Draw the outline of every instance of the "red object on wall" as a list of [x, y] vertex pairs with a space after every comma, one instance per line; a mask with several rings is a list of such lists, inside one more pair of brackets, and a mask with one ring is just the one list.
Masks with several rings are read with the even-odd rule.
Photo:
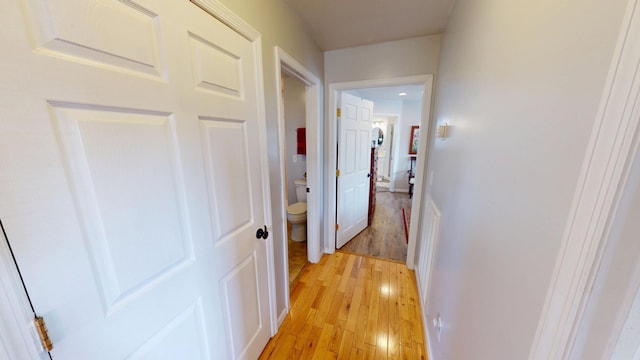
[[306, 154], [306, 128], [298, 128], [297, 131], [297, 154], [307, 155]]

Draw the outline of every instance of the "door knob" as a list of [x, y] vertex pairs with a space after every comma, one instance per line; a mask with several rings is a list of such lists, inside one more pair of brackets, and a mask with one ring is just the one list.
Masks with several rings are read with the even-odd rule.
[[260, 228], [257, 230], [256, 234], [256, 238], [258, 239], [262, 238], [263, 239], [267, 239], [269, 235], [269, 232], [267, 231], [267, 227], [268, 226], [264, 225], [264, 229]]
[[367, 175], [368, 178], [372, 176], [371, 175], [369, 172]]

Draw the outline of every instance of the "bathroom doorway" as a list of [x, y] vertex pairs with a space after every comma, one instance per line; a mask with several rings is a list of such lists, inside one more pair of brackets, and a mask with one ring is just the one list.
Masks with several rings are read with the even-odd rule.
[[307, 186], [306, 149], [306, 126], [305, 122], [306, 114], [305, 93], [306, 87], [304, 83], [284, 70], [282, 74], [281, 84], [282, 102], [284, 118], [285, 144], [285, 179], [286, 189], [285, 193], [287, 216], [288, 277], [290, 288], [297, 280], [308, 261], [307, 246], [307, 195], [306, 190]]
[[[275, 299], [278, 325], [283, 322], [290, 309], [290, 277], [294, 280], [297, 275], [294, 267], [300, 267], [299, 263], [318, 263], [324, 249], [320, 242], [323, 237], [322, 218], [322, 198], [323, 194], [322, 181], [323, 176], [321, 139], [322, 135], [322, 93], [320, 80], [291, 56], [277, 46], [274, 49], [275, 60], [276, 100], [277, 111], [278, 170], [279, 176], [272, 178], [272, 205], [274, 217], [273, 259], [275, 272], [273, 295]], [[288, 207], [298, 202], [296, 189], [306, 191], [306, 241], [295, 242], [295, 254], [293, 248], [289, 249], [289, 237], [297, 238], [296, 233], [300, 233], [301, 220], [304, 216], [300, 212], [301, 205], [288, 214]], [[285, 101], [282, 90], [293, 87], [295, 96]], [[305, 110], [298, 109], [297, 113], [288, 115], [285, 121], [285, 111], [297, 105]], [[298, 144], [305, 146], [305, 154], [298, 154]], [[296, 165], [294, 169], [287, 169], [287, 165]], [[301, 184], [305, 177], [306, 168], [306, 185]], [[287, 219], [293, 217], [294, 225]], [[289, 85], [285, 84], [285, 76], [291, 79], [286, 81]], [[298, 255], [306, 253], [306, 258]], [[297, 259], [295, 263], [289, 259]], [[297, 131], [304, 128], [304, 132]], [[290, 251], [294, 257], [290, 258]], [[293, 271], [290, 275], [290, 266]]]

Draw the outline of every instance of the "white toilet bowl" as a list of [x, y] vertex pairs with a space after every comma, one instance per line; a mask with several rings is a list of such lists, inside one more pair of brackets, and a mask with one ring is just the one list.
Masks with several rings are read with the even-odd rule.
[[306, 228], [307, 208], [307, 204], [304, 202], [297, 202], [292, 204], [287, 207], [287, 221], [292, 225], [291, 234], [291, 240], [298, 242], [306, 241]]

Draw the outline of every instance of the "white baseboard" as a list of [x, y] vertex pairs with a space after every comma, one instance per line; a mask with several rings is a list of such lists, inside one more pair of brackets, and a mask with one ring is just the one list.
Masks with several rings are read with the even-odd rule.
[[286, 309], [284, 309], [280, 315], [278, 317], [277, 321], [277, 325], [278, 329], [279, 329], [285, 319], [288, 314], [288, 310]]

